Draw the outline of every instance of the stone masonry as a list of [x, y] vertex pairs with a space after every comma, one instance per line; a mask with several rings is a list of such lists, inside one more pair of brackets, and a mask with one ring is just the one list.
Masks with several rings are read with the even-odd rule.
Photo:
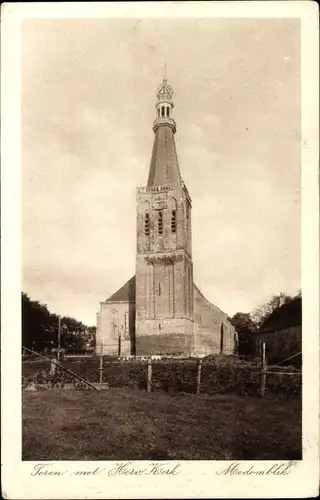
[[120, 289], [101, 305], [98, 315], [97, 340], [97, 352], [124, 355], [130, 354], [143, 355], [157, 355], [202, 356], [221, 353], [231, 354], [235, 351], [237, 343], [236, 334], [225, 313], [207, 301], [193, 282], [192, 239], [192, 205], [189, 193], [181, 177], [174, 139], [176, 124], [171, 115], [174, 107], [172, 89], [165, 77], [157, 92], [156, 117], [153, 125], [154, 141], [147, 186], [136, 188], [137, 216], [136, 223], [137, 237], [136, 260], [136, 274]]

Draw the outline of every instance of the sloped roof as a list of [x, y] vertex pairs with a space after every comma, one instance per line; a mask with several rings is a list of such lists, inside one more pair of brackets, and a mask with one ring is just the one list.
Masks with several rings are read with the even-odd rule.
[[105, 302], [122, 302], [126, 301], [131, 302], [135, 302], [135, 275], [127, 281], [121, 288], [108, 298]]
[[172, 184], [181, 182], [181, 177], [178, 162], [174, 138], [173, 131], [171, 127], [162, 123], [157, 129], [155, 133], [153, 148], [149, 171], [148, 186], [154, 186], [159, 185]]
[[291, 326], [296, 326], [302, 324], [302, 300], [300, 296], [290, 302], [285, 304], [278, 308], [274, 310], [261, 326], [260, 331], [270, 331], [279, 330]]
[[[124, 285], [108, 298], [105, 302], [135, 302], [135, 275], [129, 279]], [[225, 319], [227, 319], [227, 314], [222, 311], [216, 306], [207, 300], [202, 293], [198, 287], [194, 283], [194, 289], [195, 293], [194, 300], [198, 300], [200, 296], [205, 302], [216, 314], [220, 315]]]
[[194, 300], [198, 300], [196, 299], [200, 296], [202, 300], [204, 300], [207, 305], [218, 314], [225, 318], [226, 319], [228, 319], [228, 315], [225, 313], [215, 305], [210, 302], [203, 294], [198, 287], [194, 283], [193, 285], [195, 293], [194, 296]]

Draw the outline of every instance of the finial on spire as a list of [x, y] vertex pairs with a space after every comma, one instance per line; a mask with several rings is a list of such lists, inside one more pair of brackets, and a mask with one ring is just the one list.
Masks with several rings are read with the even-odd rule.
[[161, 100], [172, 101], [173, 92], [172, 87], [168, 84], [167, 77], [167, 66], [165, 62], [164, 69], [164, 76], [162, 82], [158, 88], [157, 93], [158, 100]]
[[156, 131], [160, 125], [164, 125], [169, 126], [173, 129], [173, 133], [175, 133], [176, 127], [174, 119], [171, 118], [171, 113], [174, 107], [174, 104], [172, 99], [173, 95], [173, 89], [168, 83], [167, 79], [166, 64], [164, 66], [164, 74], [163, 79], [157, 91], [157, 101], [156, 105], [157, 113], [157, 117], [153, 125], [153, 130]]

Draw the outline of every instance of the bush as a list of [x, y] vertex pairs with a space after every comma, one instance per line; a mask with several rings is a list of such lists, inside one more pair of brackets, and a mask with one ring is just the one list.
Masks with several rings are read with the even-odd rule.
[[260, 377], [257, 368], [232, 364], [205, 363], [202, 368], [201, 387], [201, 392], [211, 394], [225, 394], [248, 395], [252, 395], [256, 396], [259, 389], [259, 383]]
[[162, 390], [166, 392], [181, 392], [192, 393], [196, 392], [197, 363], [193, 362], [176, 362], [165, 363], [161, 362], [153, 363], [152, 370], [152, 390]]
[[[204, 358], [202, 362], [200, 392], [204, 394], [231, 394], [241, 396], [257, 396], [260, 390], [261, 370], [260, 360], [245, 361], [233, 356], [217, 356]], [[196, 393], [198, 362], [194, 358], [179, 360], [172, 358], [162, 360], [152, 360], [152, 391]], [[103, 369], [103, 382], [107, 382], [110, 387], [129, 387], [137, 389], [147, 390], [147, 365], [146, 360], [127, 360], [129, 361], [120, 360], [104, 362]], [[32, 371], [28, 363], [23, 363], [23, 388], [32, 383], [45, 384], [49, 387], [54, 387], [62, 383], [73, 383], [75, 388], [82, 387], [82, 383], [71, 374], [63, 371], [57, 367], [54, 377], [50, 373], [50, 364], [33, 363]], [[267, 374], [266, 381], [266, 395], [271, 394], [295, 398], [301, 395], [302, 381], [298, 370], [291, 366], [289, 367], [274, 367], [271, 371], [289, 371], [295, 373], [294, 375], [280, 374]], [[99, 381], [99, 357], [81, 360], [68, 360], [62, 363], [67, 368], [88, 381], [94, 383]]]
[[[73, 372], [77, 375], [91, 382], [99, 382], [99, 359], [95, 357], [91, 358], [83, 359], [68, 359], [63, 361], [62, 365]], [[64, 376], [65, 382], [73, 382], [75, 377], [71, 374], [65, 371]]]
[[34, 375], [39, 372], [44, 371], [49, 371], [50, 367], [50, 363], [49, 361], [41, 360], [37, 359], [39, 360], [29, 360], [23, 361], [22, 366], [22, 373], [25, 377], [29, 377]]
[[146, 390], [147, 386], [147, 367], [146, 363], [140, 362], [124, 362], [119, 361], [115, 362], [111, 362], [103, 366], [103, 381], [108, 383], [110, 387], [120, 387], [125, 386], [133, 388], [142, 389]]
[[[266, 386], [266, 393], [271, 393], [288, 397], [288, 398], [301, 396], [302, 392], [302, 377], [297, 370], [297, 374], [293, 375], [288, 375], [283, 373], [275, 374], [271, 374], [267, 375]], [[291, 367], [290, 371], [294, 371]]]

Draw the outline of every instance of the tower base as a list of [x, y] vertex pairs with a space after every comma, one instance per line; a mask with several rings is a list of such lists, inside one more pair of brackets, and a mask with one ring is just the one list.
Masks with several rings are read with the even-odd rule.
[[136, 323], [136, 356], [160, 355], [189, 357], [192, 355], [194, 346], [194, 322], [188, 319], [167, 319], [163, 320], [147, 320]]

